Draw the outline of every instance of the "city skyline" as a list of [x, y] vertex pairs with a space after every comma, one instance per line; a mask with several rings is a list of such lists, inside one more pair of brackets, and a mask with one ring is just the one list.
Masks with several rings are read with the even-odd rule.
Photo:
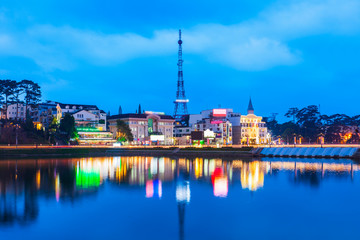
[[283, 116], [290, 107], [304, 107], [308, 105], [321, 105], [321, 114], [344, 113], [351, 116], [359, 114], [352, 91], [347, 89], [339, 90], [339, 86], [349, 86], [351, 90], [360, 87], [359, 74], [356, 58], [359, 53], [360, 21], [360, 3], [352, 0], [342, 1], [330, 0], [326, 1], [299, 1], [243, 2], [229, 1], [219, 7], [213, 2], [197, 2], [192, 5], [187, 0], [181, 6], [173, 6], [164, 0], [153, 3], [142, 2], [142, 8], [137, 8], [137, 3], [93, 2], [87, 4], [83, 1], [76, 2], [50, 3], [43, 1], [31, 1], [23, 2], [5, 1], [0, 8], [0, 79], [30, 79], [40, 83], [43, 93], [43, 100], [97, 105], [115, 115], [120, 104], [125, 112], [134, 112], [140, 102], [144, 110], [163, 111], [173, 115], [177, 76], [177, 52], [178, 28], [183, 30], [184, 81], [187, 94], [189, 113], [197, 113], [204, 109], [209, 109], [218, 107], [233, 108], [235, 112], [245, 113], [249, 97], [253, 100], [256, 113], [266, 117], [276, 111], [280, 120], [287, 120]]

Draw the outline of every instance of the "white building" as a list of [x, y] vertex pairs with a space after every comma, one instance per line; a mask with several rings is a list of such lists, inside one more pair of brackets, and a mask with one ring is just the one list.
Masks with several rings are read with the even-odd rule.
[[96, 128], [100, 131], [106, 131], [107, 126], [106, 125], [106, 113], [98, 108], [96, 105], [71, 104], [67, 104], [55, 102], [56, 103], [57, 115], [57, 119], [59, 120], [64, 117], [67, 113], [72, 115], [75, 120], [76, 127], [89, 127]]
[[[25, 108], [26, 108], [24, 104], [9, 104], [7, 108], [7, 115], [4, 116], [2, 117], [6, 118], [6, 116], [7, 116], [7, 119], [12, 120], [16, 120], [16, 119], [20, 120], [24, 120], [26, 117], [26, 112]], [[30, 106], [28, 106], [28, 109], [30, 109]]]
[[202, 111], [199, 115], [195, 115], [189, 119], [192, 119], [192, 129], [195, 131], [201, 131], [206, 132], [212, 131], [214, 134], [214, 139], [210, 139], [214, 143], [218, 143], [224, 145], [232, 144], [233, 139], [232, 128], [232, 124], [227, 116], [234, 111], [231, 109], [213, 109], [207, 110]]
[[254, 115], [254, 110], [251, 99], [250, 99], [247, 112], [249, 114], [245, 115], [242, 115], [240, 120], [241, 126], [241, 143], [244, 144], [250, 145], [255, 144], [266, 144], [270, 143], [271, 139], [271, 137], [267, 130], [266, 124], [262, 121], [262, 117]]
[[146, 112], [143, 114], [122, 114], [110, 116], [108, 119], [110, 131], [116, 136], [117, 130], [117, 120], [121, 120], [128, 124], [134, 138], [134, 144], [145, 144], [145, 142], [154, 142], [167, 145], [173, 144], [173, 125], [175, 120], [171, 116], [167, 115], [154, 113], [150, 112]]

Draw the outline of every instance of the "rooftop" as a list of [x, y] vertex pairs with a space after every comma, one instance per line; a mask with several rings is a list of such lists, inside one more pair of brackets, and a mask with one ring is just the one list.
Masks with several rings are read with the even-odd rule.
[[[153, 115], [151, 114], [139, 114], [133, 113], [130, 113], [126, 114], [121, 114], [109, 116], [108, 119], [120, 119], [133, 118], [146, 119], [149, 115]], [[168, 119], [170, 120], [175, 119], [172, 116], [168, 115], [156, 115], [160, 117], [160, 119]]]

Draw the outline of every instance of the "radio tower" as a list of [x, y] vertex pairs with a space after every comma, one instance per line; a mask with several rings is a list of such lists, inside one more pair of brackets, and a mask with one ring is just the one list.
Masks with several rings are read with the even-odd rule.
[[184, 82], [183, 77], [182, 62], [183, 64], [182, 55], [182, 47], [181, 32], [181, 28], [179, 31], [179, 38], [178, 42], [179, 46], [178, 55], [178, 64], [177, 62], [178, 68], [178, 78], [177, 85], [176, 100], [174, 101], [175, 105], [174, 116], [175, 120], [179, 122], [184, 116], [188, 114], [187, 106], [187, 102], [189, 102], [189, 101], [185, 96]]

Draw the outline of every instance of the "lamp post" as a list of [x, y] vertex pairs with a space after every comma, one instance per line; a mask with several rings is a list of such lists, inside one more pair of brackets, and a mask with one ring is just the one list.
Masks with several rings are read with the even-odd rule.
[[18, 145], [18, 123], [16, 123], [15, 126], [15, 131], [16, 135], [15, 133], [16, 137], [16, 149]]
[[324, 141], [324, 135], [325, 134], [321, 133], [319, 135], [320, 145], [321, 143], [321, 149], [323, 147]]
[[294, 148], [296, 144], [296, 133], [293, 134], [294, 138]]

